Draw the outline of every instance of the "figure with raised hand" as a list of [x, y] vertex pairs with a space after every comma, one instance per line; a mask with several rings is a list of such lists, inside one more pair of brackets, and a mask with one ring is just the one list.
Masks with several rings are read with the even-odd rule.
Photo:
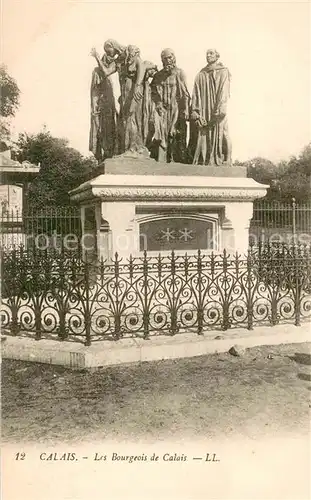
[[104, 78], [108, 78], [113, 73], [118, 72], [119, 76], [120, 90], [120, 99], [119, 97], [120, 111], [118, 121], [119, 152], [123, 153], [127, 151], [149, 154], [145, 145], [147, 141], [148, 131], [148, 125], [150, 120], [151, 104], [150, 106], [151, 95], [149, 85], [150, 78], [157, 70], [156, 65], [148, 61], [143, 61], [140, 56], [140, 51], [137, 46], [131, 45], [125, 47], [112, 40], [108, 40], [104, 46], [106, 52], [110, 59], [109, 65], [105, 65], [94, 48], [92, 51], [92, 55], [96, 58], [100, 72]]
[[107, 40], [104, 45], [104, 54], [101, 58], [94, 48], [91, 50], [91, 54], [96, 60], [98, 65], [93, 71], [92, 75], [90, 96], [91, 98], [91, 122], [89, 140], [89, 149], [94, 155], [99, 162], [118, 153], [120, 147], [118, 135], [118, 121], [119, 119], [115, 102], [113, 87], [110, 76], [121, 68], [125, 48], [117, 42], [113, 40]]

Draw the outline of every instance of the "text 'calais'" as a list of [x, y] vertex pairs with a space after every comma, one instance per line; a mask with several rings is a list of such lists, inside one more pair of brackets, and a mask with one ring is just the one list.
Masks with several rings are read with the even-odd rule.
[[75, 453], [44, 453], [44, 452], [40, 454], [40, 460], [49, 461], [73, 461], [77, 460], [77, 457]]

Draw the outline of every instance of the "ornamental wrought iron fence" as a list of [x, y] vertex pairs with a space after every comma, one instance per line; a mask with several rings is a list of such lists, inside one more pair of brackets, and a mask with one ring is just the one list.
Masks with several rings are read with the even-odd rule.
[[123, 260], [116, 254], [114, 260], [109, 262], [102, 261], [96, 265], [82, 259], [80, 253], [39, 252], [20, 249], [2, 253], [2, 276], [3, 280], [1, 314], [2, 330], [14, 335], [31, 335], [37, 339], [48, 338], [77, 341], [90, 345], [92, 341], [109, 340], [131, 337], [147, 338], [154, 335], [173, 335], [187, 331], [201, 335], [211, 330], [226, 330], [237, 327], [244, 327], [251, 330], [257, 325], [275, 325], [286, 321], [297, 325], [311, 317], [311, 248], [306, 246], [260, 246], [256, 248], [250, 248], [247, 255], [212, 254], [178, 255], [173, 253], [165, 256], [151, 257], [146, 253], [142, 256]]

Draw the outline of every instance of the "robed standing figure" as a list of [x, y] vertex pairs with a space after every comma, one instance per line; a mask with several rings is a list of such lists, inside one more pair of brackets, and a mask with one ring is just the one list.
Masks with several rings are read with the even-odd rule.
[[206, 54], [207, 64], [199, 73], [195, 79], [192, 97], [191, 114], [190, 149], [193, 164], [214, 165], [230, 165], [231, 161], [231, 146], [228, 132], [227, 111], [227, 103], [230, 92], [230, 74], [228, 70], [222, 63], [218, 62], [219, 56], [218, 52], [214, 49], [209, 49]]
[[149, 128], [151, 119], [152, 107], [150, 85], [150, 80], [157, 71], [157, 66], [149, 61], [142, 60], [140, 56], [140, 49], [132, 44], [126, 47], [126, 57], [122, 75], [120, 103], [122, 114], [124, 133], [124, 151], [143, 152], [149, 157], [149, 154], [146, 146], [148, 139]]
[[176, 58], [172, 49], [166, 48], [161, 53], [161, 57], [163, 69], [156, 73], [151, 84], [151, 95], [155, 106], [154, 121], [155, 128], [153, 140], [152, 154], [158, 161], [171, 162], [171, 161], [185, 163], [187, 159], [186, 141], [187, 133], [187, 121], [189, 118], [190, 96], [187, 88], [185, 75], [183, 71], [176, 66]]
[[125, 47], [114, 40], [110, 39], [104, 43], [104, 54], [102, 59], [94, 48], [90, 54], [97, 60], [98, 66], [93, 70], [91, 84], [91, 121], [89, 141], [89, 149], [94, 155], [99, 162], [118, 153], [120, 149], [120, 140], [118, 127], [119, 117], [116, 107], [112, 83], [110, 76], [117, 71], [125, 57]]
[[89, 149], [94, 155], [99, 162], [108, 157], [112, 157], [116, 150], [117, 142], [117, 116], [112, 85], [110, 79], [103, 76], [99, 68], [95, 68], [92, 73], [91, 90], [91, 121], [89, 141]]

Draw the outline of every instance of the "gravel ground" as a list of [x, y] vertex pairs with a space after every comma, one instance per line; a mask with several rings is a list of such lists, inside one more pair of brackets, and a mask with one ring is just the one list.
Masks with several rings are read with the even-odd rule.
[[247, 349], [243, 355], [238, 357], [225, 353], [175, 360], [160, 361], [105, 368], [94, 371], [73, 371], [60, 367], [9, 360], [2, 361], [2, 442], [7, 443], [46, 443], [51, 444], [110, 439], [142, 441], [152, 439], [160, 440], [198, 437], [215, 438], [241, 436], [251, 438], [259, 436], [265, 437], [287, 432], [298, 432], [306, 436], [310, 431], [311, 360], [310, 344], [292, 344], [294, 345], [269, 346]]

